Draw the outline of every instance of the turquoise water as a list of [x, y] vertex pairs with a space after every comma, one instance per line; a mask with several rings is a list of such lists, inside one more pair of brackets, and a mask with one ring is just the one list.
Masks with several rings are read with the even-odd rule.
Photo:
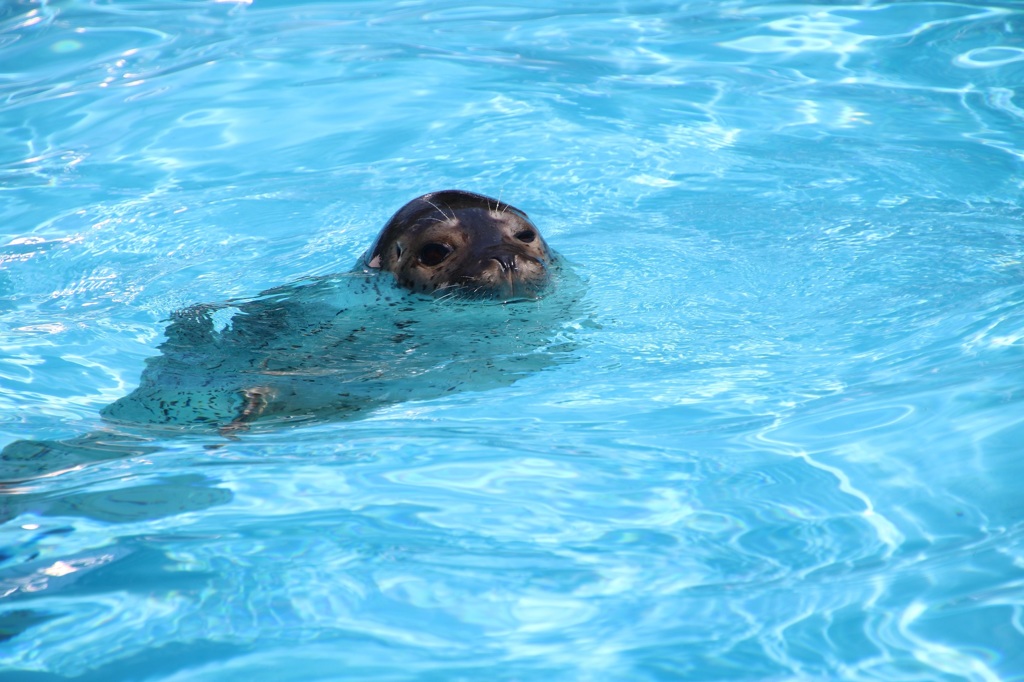
[[101, 430], [100, 409], [133, 390], [172, 313], [191, 304], [247, 297], [302, 277], [348, 271], [394, 210], [418, 194], [451, 186], [500, 197], [526, 211], [585, 284], [582, 306], [563, 322], [568, 357], [509, 383], [386, 405], [357, 418], [253, 431], [231, 441], [209, 433], [153, 433], [153, 451], [56, 471], [6, 485], [0, 505], [0, 679], [48, 680], [1024, 680], [1024, 8], [1017, 2], [559, 2], [464, 6], [453, 2], [8, 1], [0, 9], [0, 446], [22, 438], [61, 439]]

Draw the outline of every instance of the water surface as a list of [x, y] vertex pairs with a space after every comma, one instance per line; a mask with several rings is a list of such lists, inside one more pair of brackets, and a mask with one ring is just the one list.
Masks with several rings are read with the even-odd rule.
[[5, 3], [0, 20], [0, 441], [70, 438], [102, 428], [101, 408], [132, 391], [176, 309], [256, 294], [281, 283], [348, 270], [394, 210], [419, 193], [453, 187], [499, 196], [527, 212], [585, 283], [584, 313], [565, 320], [571, 357], [504, 385], [387, 405], [360, 418], [249, 433], [234, 441], [204, 433], [159, 435], [150, 453], [104, 461], [9, 486], [0, 500], [0, 671], [18, 680], [533, 680], [1024, 680], [1024, 458], [1024, 309], [1024, 93], [1024, 13], [1017, 2], [645, 2], [465, 5], [448, 2], [99, 2]]

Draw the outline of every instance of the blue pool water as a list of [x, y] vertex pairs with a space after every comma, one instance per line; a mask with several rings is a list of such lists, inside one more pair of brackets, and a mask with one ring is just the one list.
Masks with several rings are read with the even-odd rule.
[[466, 4], [446, 0], [378, 2], [7, 0], [0, 12], [0, 441], [69, 438], [104, 428], [98, 411], [134, 388], [172, 312], [190, 304], [250, 296], [301, 277], [348, 271], [393, 210], [420, 193], [452, 186], [500, 197], [527, 211], [585, 284], [584, 300], [560, 330], [569, 357], [509, 384], [385, 406], [359, 418], [251, 432], [233, 441], [209, 434], [152, 434], [154, 450], [5, 484], [0, 512], [0, 680], [82, 680], [1024, 680], [1024, 8], [1017, 0], [792, 2], [707, 0]]

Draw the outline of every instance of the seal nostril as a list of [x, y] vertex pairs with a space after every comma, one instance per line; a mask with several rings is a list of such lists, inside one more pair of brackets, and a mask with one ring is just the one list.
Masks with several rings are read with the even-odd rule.
[[502, 272], [515, 271], [517, 270], [516, 258], [514, 254], [501, 254], [490, 257], [492, 260], [498, 263], [502, 271]]
[[528, 229], [525, 229], [518, 232], [514, 235], [516, 239], [520, 241], [525, 243], [529, 243], [533, 242], [536, 237], [536, 233], [532, 230]]

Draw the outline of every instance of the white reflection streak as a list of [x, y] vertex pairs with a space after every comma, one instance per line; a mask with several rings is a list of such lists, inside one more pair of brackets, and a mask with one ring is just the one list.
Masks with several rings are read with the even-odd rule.
[[[971, 49], [955, 58], [952, 63], [963, 68], [990, 68], [1004, 66], [1016, 62], [1024, 60], [1024, 49], [1012, 46], [998, 45], [987, 46], [987, 47]], [[993, 56], [1000, 53], [1008, 55], [1000, 58]]]
[[[858, 24], [861, 20], [833, 15], [832, 12], [842, 11], [855, 14], [861, 12], [870, 13], [887, 10], [895, 6], [890, 4], [882, 4], [873, 7], [850, 4], [804, 14], [797, 14], [767, 22], [761, 26], [798, 35], [809, 31], [812, 35], [829, 34], [839, 34], [856, 36], [858, 43], [876, 40], [889, 40], [899, 38], [915, 38], [931, 30], [959, 24], [966, 25], [976, 21], [994, 19], [998, 17], [1008, 18], [1017, 11], [996, 7], [985, 7], [976, 12], [953, 17], [925, 21], [911, 26], [906, 30], [875, 34], [862, 34], [850, 33], [834, 27], [851, 26]], [[787, 14], [793, 11], [794, 5], [784, 5], [777, 8], [758, 6], [736, 12], [739, 16], [781, 14]], [[728, 47], [731, 43], [719, 43]]]
[[1019, 604], [1015, 604], [1012, 608], [1013, 615], [1011, 621], [1012, 626], [1022, 635], [1024, 635], [1024, 608]]
[[935, 669], [972, 680], [983, 680], [987, 682], [999, 682], [1001, 678], [981, 660], [957, 649], [923, 639], [913, 634], [910, 627], [927, 609], [927, 604], [916, 600], [901, 614], [898, 625], [899, 633], [914, 647], [913, 654], [917, 660]]
[[78, 570], [75, 566], [63, 561], [56, 561], [53, 565], [42, 570], [41, 572], [46, 575], [54, 577], [60, 577], [68, 575], [77, 571]]
[[[960, 102], [963, 109], [972, 117], [979, 127], [979, 131], [960, 133], [965, 138], [1011, 154], [1020, 160], [1024, 160], [1024, 152], [1018, 149], [1010, 142], [992, 138], [988, 136], [995, 132], [974, 108], [967, 99], [971, 96], [976, 96], [980, 93], [972, 87], [966, 87], [960, 94]], [[992, 108], [1017, 118], [1022, 118], [1022, 110], [1012, 103], [1014, 91], [1003, 88], [993, 88], [980, 92], [986, 103]]]
[[[905, 536], [898, 530], [894, 524], [876, 510], [869, 496], [863, 491], [854, 486], [849, 477], [842, 469], [815, 460], [808, 452], [792, 444], [773, 440], [764, 433], [758, 433], [757, 439], [778, 447], [777, 451], [792, 457], [800, 459], [813, 468], [829, 473], [837, 479], [840, 491], [859, 500], [864, 504], [865, 508], [861, 515], [875, 530], [879, 540], [889, 548], [885, 555], [889, 558], [905, 540]], [[777, 420], [768, 430], [774, 429], [781, 425], [781, 420]]]

